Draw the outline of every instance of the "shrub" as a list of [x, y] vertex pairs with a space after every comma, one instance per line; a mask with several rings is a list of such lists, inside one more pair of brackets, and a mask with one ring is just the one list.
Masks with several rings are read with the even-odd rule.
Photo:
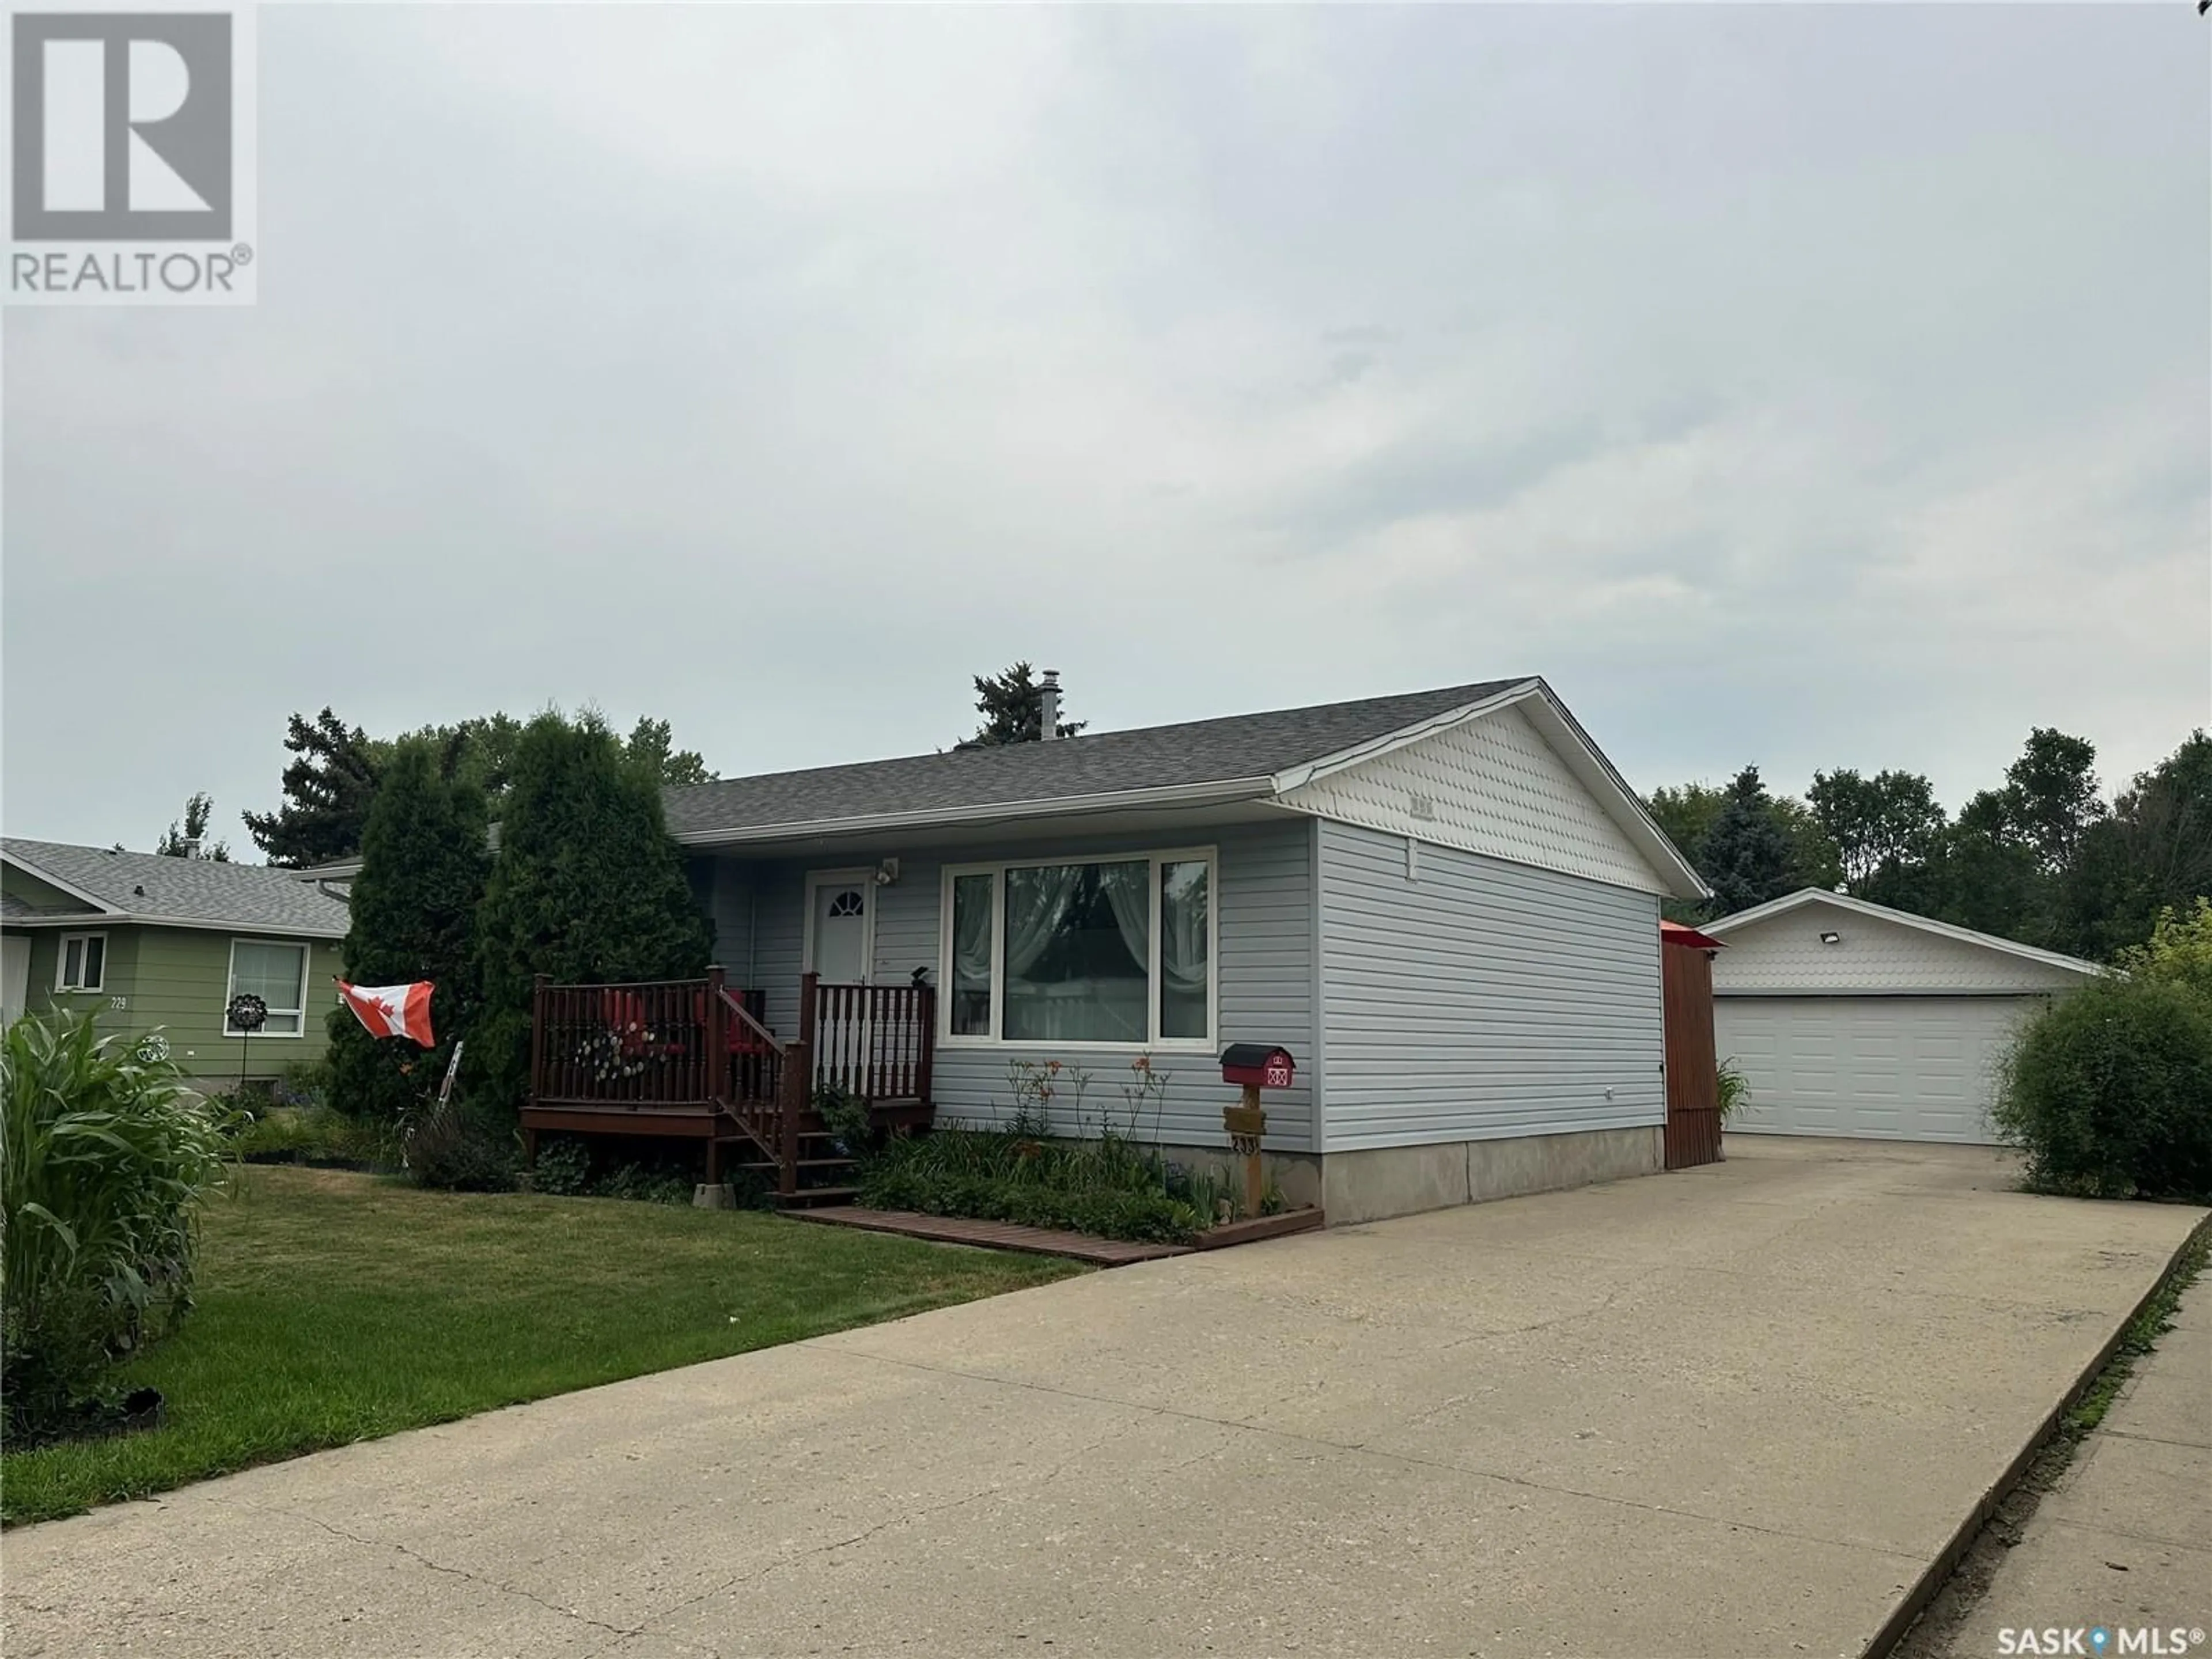
[[516, 1151], [513, 1132], [496, 1127], [450, 1105], [442, 1110], [434, 1106], [410, 1120], [402, 1133], [405, 1166], [411, 1177], [421, 1186], [457, 1192], [494, 1192], [512, 1190], [516, 1182]]
[[234, 1114], [230, 1130], [230, 1152], [245, 1162], [312, 1164], [393, 1170], [403, 1166], [403, 1152], [398, 1125], [351, 1118], [325, 1103], [295, 1106], [252, 1107]]
[[2093, 984], [2039, 1012], [2024, 1025], [2004, 1068], [1993, 1119], [2002, 1133], [2025, 1151], [2031, 1187], [2095, 1196], [2199, 1197], [2212, 1195], [2212, 1001], [2176, 981], [2141, 977]]
[[580, 1137], [548, 1136], [540, 1140], [532, 1173], [532, 1188], [539, 1193], [557, 1196], [578, 1196], [588, 1191], [592, 1160], [588, 1146]]
[[0, 1341], [7, 1371], [6, 1423], [10, 1435], [36, 1439], [64, 1431], [98, 1401], [114, 1361], [166, 1334], [189, 1308], [198, 1206], [222, 1174], [222, 1138], [210, 1107], [188, 1089], [173, 1063], [97, 1033], [89, 1013], [20, 1017], [0, 1040], [6, 1119], [0, 1154]]
[[2148, 943], [2121, 952], [2118, 959], [2119, 967], [2132, 977], [2178, 983], [2207, 998], [2212, 998], [2212, 899], [2200, 898], [2185, 915], [2168, 907], [2160, 910]]
[[827, 1083], [816, 1086], [812, 1104], [841, 1151], [848, 1157], [863, 1159], [878, 1149], [878, 1139], [872, 1122], [866, 1099], [836, 1084]]

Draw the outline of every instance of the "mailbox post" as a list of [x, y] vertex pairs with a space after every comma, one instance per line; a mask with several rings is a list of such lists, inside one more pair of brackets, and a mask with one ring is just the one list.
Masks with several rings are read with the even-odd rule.
[[1267, 1117], [1261, 1102], [1261, 1090], [1290, 1088], [1295, 1079], [1295, 1060], [1286, 1049], [1264, 1043], [1233, 1043], [1225, 1047], [1220, 1057], [1223, 1081], [1241, 1085], [1240, 1104], [1224, 1108], [1224, 1124], [1234, 1151], [1244, 1158], [1246, 1216], [1257, 1217], [1265, 1194], [1261, 1150]]

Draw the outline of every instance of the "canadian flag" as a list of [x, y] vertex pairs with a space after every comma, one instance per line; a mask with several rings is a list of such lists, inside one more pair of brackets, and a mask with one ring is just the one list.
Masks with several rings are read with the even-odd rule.
[[372, 1036], [406, 1036], [426, 1048], [434, 1047], [430, 1007], [433, 983], [428, 981], [379, 988], [355, 986], [338, 979], [336, 982], [339, 994]]

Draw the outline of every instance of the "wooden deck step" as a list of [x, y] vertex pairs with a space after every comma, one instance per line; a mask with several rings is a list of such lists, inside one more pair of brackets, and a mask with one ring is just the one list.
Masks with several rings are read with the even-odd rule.
[[800, 1209], [834, 1206], [847, 1206], [857, 1194], [857, 1188], [850, 1186], [825, 1186], [814, 1188], [804, 1188], [791, 1194], [774, 1194], [774, 1201], [779, 1209]]

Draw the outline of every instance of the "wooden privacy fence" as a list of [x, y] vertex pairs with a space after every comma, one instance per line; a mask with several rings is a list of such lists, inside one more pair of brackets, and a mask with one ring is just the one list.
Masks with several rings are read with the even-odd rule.
[[1672, 1171], [1720, 1160], [1722, 1136], [1711, 958], [1704, 949], [1668, 940], [1661, 943], [1666, 1101], [1665, 1167]]

